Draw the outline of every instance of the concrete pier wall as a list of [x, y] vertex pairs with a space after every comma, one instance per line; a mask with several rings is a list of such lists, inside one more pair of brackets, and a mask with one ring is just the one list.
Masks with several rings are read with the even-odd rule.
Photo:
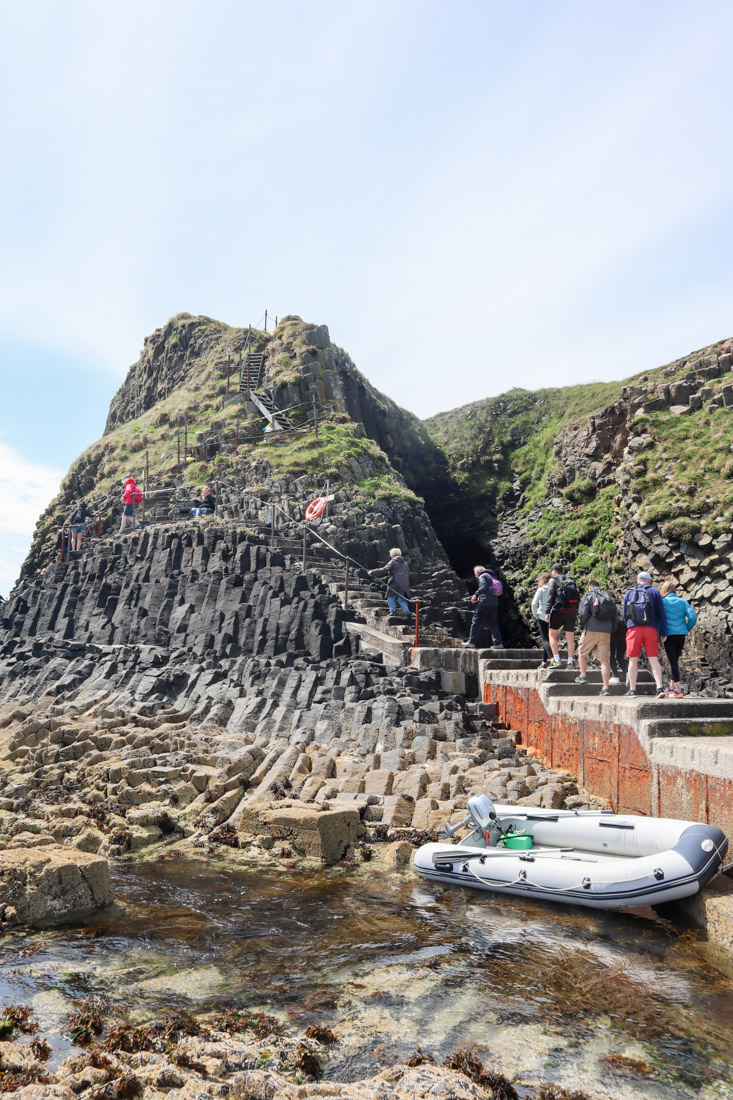
[[484, 703], [494, 706], [498, 720], [521, 734], [522, 744], [538, 754], [549, 767], [566, 769], [577, 777], [579, 785], [595, 795], [606, 799], [614, 811], [712, 822], [733, 838], [733, 738], [730, 734], [733, 708], [729, 702], [698, 699], [665, 702], [650, 698], [626, 699], [552, 694], [558, 688], [536, 671], [494, 669], [479, 660], [480, 693]]

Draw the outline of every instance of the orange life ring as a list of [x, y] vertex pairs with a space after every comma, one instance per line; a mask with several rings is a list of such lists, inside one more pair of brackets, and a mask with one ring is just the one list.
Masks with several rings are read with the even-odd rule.
[[320, 497], [313, 500], [306, 509], [305, 516], [306, 521], [310, 521], [320, 516], [325, 510], [327, 503], [327, 499], [324, 497]]

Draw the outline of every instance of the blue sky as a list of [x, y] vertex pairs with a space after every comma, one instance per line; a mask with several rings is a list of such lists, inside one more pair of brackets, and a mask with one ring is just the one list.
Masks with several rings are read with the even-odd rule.
[[250, 4], [247, 0], [32, 1], [4, 6], [0, 52], [0, 130], [5, 168], [2, 174], [0, 482], [15, 518], [0, 520], [0, 593], [8, 593], [36, 521], [71, 460], [101, 434], [109, 401], [148, 334], [177, 312], [203, 313], [234, 324], [256, 323], [266, 309], [326, 324], [371, 382], [422, 417], [520, 385], [528, 388], [621, 377], [733, 334], [733, 144], [731, 140], [733, 5], [729, 2], [514, 0], [410, 0]]

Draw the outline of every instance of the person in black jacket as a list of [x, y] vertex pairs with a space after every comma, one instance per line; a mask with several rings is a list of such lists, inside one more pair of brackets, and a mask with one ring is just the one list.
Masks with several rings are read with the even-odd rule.
[[498, 594], [501, 590], [501, 586], [492, 571], [478, 564], [474, 569], [474, 575], [478, 580], [478, 586], [475, 594], [471, 597], [471, 601], [476, 607], [472, 620], [468, 640], [462, 643], [463, 648], [476, 648], [477, 640], [485, 626], [490, 632], [492, 639], [492, 647], [498, 649], [504, 649], [498, 623]]
[[85, 531], [85, 521], [91, 514], [87, 509], [83, 500], [78, 501], [70, 520], [71, 530], [71, 549], [75, 552], [81, 551], [82, 545], [82, 541]]
[[199, 505], [191, 509], [192, 515], [196, 518], [211, 515], [215, 512], [216, 506], [216, 500], [208, 486], [204, 486], [202, 493], [202, 499]]
[[387, 577], [387, 599], [391, 614], [395, 616], [397, 602], [409, 622], [410, 612], [407, 600], [410, 594], [410, 573], [408, 564], [403, 557], [399, 548], [393, 548], [389, 550], [390, 562], [384, 567], [368, 571], [368, 576]]

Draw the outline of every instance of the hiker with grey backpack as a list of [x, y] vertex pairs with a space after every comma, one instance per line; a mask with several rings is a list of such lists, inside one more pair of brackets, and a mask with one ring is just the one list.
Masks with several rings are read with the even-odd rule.
[[645, 571], [638, 573], [636, 585], [625, 592], [622, 614], [627, 626], [627, 656], [629, 660], [628, 679], [629, 687], [626, 696], [636, 697], [639, 660], [643, 649], [649, 662], [657, 687], [656, 698], [665, 698], [662, 667], [659, 658], [659, 642], [665, 643], [667, 635], [667, 621], [663, 598], [657, 588], [652, 585], [651, 575]]
[[588, 659], [594, 651], [601, 666], [602, 682], [601, 696], [608, 696], [610, 692], [609, 686], [611, 671], [610, 657], [611, 647], [611, 636], [616, 624], [617, 614], [616, 603], [612, 596], [602, 588], [597, 580], [591, 580], [588, 585], [588, 590], [580, 603], [579, 622], [584, 629], [579, 646], [579, 674], [574, 682], [582, 684], [587, 682], [587, 667]]
[[561, 663], [559, 652], [559, 630], [564, 628], [567, 647], [567, 668], [572, 670], [575, 651], [574, 631], [580, 603], [580, 596], [574, 580], [569, 576], [563, 575], [559, 564], [553, 564], [551, 571], [552, 575], [548, 587], [546, 606], [546, 621], [549, 625], [549, 643], [553, 655], [551, 667], [557, 668]]

